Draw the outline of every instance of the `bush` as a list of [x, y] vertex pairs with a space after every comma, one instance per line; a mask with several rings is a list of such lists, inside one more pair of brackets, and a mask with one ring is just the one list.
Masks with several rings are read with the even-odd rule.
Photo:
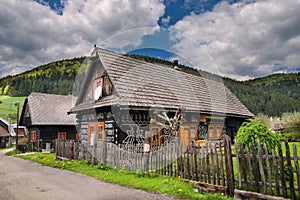
[[252, 149], [252, 145], [254, 144], [257, 152], [257, 143], [258, 138], [260, 139], [261, 143], [262, 144], [266, 144], [268, 152], [270, 153], [272, 149], [276, 149], [276, 147], [280, 142], [281, 138], [281, 134], [271, 132], [263, 123], [257, 120], [251, 120], [251, 121], [243, 123], [238, 132], [236, 137], [236, 141], [240, 144], [242, 143], [244, 146], [244, 148], [248, 147], [248, 149]]
[[284, 133], [283, 135], [283, 139], [286, 139], [290, 142], [299, 142], [300, 140], [300, 132], [296, 132], [298, 133]]
[[19, 142], [19, 144], [27, 144], [28, 142], [28, 138], [27, 137], [23, 137]]

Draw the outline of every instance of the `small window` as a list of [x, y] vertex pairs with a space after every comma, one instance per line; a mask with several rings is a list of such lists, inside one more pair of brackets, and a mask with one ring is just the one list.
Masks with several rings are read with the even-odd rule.
[[192, 127], [194, 126], [190, 127], [190, 133], [191, 139], [196, 139], [196, 127]]
[[209, 137], [211, 140], [214, 136], [214, 127], [209, 127]]
[[77, 133], [75, 135], [75, 140], [78, 141], [80, 140], [80, 135], [81, 134]]
[[161, 136], [160, 127], [158, 126], [151, 126], [150, 129], [150, 144], [151, 146], [156, 145], [160, 145], [162, 141], [161, 140]]
[[216, 127], [216, 134], [217, 138], [220, 138], [221, 134], [221, 128], [220, 127]]
[[98, 135], [98, 140], [103, 140], [104, 138], [104, 129], [103, 125], [98, 125], [98, 133], [97, 131]]
[[104, 138], [104, 122], [90, 122], [88, 125], [88, 141], [90, 141], [95, 137], [97, 137], [97, 140], [103, 140]]
[[66, 140], [66, 132], [58, 132], [58, 140]]

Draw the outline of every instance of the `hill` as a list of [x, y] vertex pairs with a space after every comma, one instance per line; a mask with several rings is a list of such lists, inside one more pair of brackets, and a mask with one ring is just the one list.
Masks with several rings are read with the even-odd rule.
[[[241, 102], [245, 104], [249, 110], [255, 114], [262, 113], [271, 116], [281, 116], [281, 114], [285, 112], [300, 111], [300, 73], [282, 74], [277, 74], [265, 77], [247, 81], [237, 81], [232, 79], [220, 77], [220, 76], [203, 71], [194, 69], [183, 65], [177, 66], [184, 72], [218, 81], [223, 81], [226, 86], [239, 98]], [[76, 58], [52, 62], [38, 67], [23, 73], [14, 76], [10, 76], [0, 79], [0, 95], [21, 96], [27, 96], [32, 92], [37, 92], [59, 94], [65, 95], [72, 91], [78, 94], [78, 91], [73, 91], [73, 88], [80, 88], [73, 85], [76, 78], [76, 84], [81, 84], [85, 75], [88, 65], [90, 61], [84, 57]], [[172, 67], [173, 63], [171, 62], [151, 57], [135, 55], [126, 55], [131, 57], [153, 63], [157, 63]]]
[[21, 111], [24, 101], [26, 97], [16, 97], [4, 96], [0, 96], [0, 117], [8, 121], [8, 115], [12, 115], [12, 122], [15, 123], [17, 118], [17, 106], [14, 104], [19, 103], [20, 112], [21, 114]]

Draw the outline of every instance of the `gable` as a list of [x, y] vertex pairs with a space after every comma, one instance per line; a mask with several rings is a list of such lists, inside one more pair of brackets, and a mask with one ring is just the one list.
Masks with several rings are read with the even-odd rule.
[[80, 95], [76, 104], [78, 104], [91, 101], [97, 101], [106, 96], [107, 96], [111, 95], [113, 90], [113, 86], [108, 75], [101, 62], [93, 62], [89, 68], [89, 70], [84, 83], [83, 87], [82, 87]]
[[68, 96], [51, 94], [39, 93], [31, 93], [25, 101], [23, 107], [20, 121], [20, 125], [28, 125], [26, 126], [33, 125], [75, 125], [75, 117], [66, 113], [73, 107], [73, 103], [76, 99], [76, 97], [70, 95]]

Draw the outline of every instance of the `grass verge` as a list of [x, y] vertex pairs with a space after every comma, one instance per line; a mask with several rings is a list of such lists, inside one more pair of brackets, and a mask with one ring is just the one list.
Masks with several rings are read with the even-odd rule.
[[3, 150], [15, 147], [15, 145], [13, 143], [12, 145], [2, 148], [0, 148], [0, 151]]
[[6, 152], [5, 155], [8, 156], [12, 156], [17, 155], [21, 153], [19, 150], [11, 150], [13, 151]]
[[68, 170], [87, 175], [106, 182], [127, 186], [148, 191], [167, 194], [173, 196], [177, 198], [188, 199], [221, 200], [228, 200], [233, 198], [226, 197], [220, 194], [203, 194], [194, 192], [194, 187], [192, 183], [187, 183], [183, 181], [178, 178], [170, 177], [165, 177], [157, 175], [155, 172], [141, 173], [131, 173], [123, 169], [113, 169], [102, 164], [92, 165], [90, 161], [55, 161], [55, 154], [39, 154], [35, 154], [25, 155], [18, 155], [18, 157], [36, 162], [52, 167], [59, 168], [64, 170]]

